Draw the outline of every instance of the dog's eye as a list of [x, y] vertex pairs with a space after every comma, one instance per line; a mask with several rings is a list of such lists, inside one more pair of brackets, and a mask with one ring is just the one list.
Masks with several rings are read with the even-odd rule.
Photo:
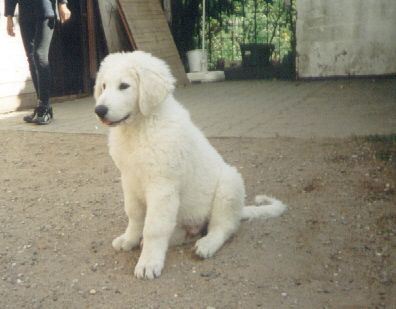
[[106, 86], [106, 84], [104, 82], [102, 85], [103, 90], [105, 90]]
[[130, 87], [130, 85], [126, 83], [122, 83], [119, 85], [119, 89], [122, 90], [124, 90]]

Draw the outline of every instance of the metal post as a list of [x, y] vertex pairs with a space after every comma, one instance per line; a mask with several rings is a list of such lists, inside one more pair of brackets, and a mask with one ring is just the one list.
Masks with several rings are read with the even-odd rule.
[[257, 45], [257, 0], [255, 0], [254, 3], [254, 28], [255, 42]]
[[206, 0], [202, 0], [202, 46], [201, 71], [206, 71], [207, 67], [207, 63], [206, 65], [207, 60], [205, 52], [205, 30], [206, 24], [205, 26], [206, 18]]
[[203, 53], [205, 49], [205, 25], [206, 15], [206, 11], [205, 0], [203, 0], [202, 3], [202, 49]]

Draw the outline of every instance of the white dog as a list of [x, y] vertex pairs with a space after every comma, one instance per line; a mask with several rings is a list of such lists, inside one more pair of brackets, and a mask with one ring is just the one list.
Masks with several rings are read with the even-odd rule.
[[257, 203], [270, 202], [269, 206], [244, 206], [245, 190], [242, 178], [235, 168], [227, 164], [190, 119], [188, 112], [176, 101], [172, 94], [175, 82], [168, 66], [161, 60], [141, 51], [128, 53], [118, 53], [107, 56], [102, 63], [97, 76], [94, 93], [96, 104], [95, 112], [104, 124], [110, 126], [109, 139], [110, 153], [121, 174], [125, 205], [125, 209], [129, 222], [125, 232], [120, 236], [114, 239], [112, 244], [115, 250], [130, 250], [142, 243], [142, 252], [135, 269], [135, 276], [150, 279], [160, 276], [163, 267], [168, 246], [182, 243], [191, 236], [197, 236], [207, 230], [207, 234], [196, 242], [195, 249], [196, 254], [203, 258], [211, 257], [237, 229], [241, 220], [260, 216], [273, 217], [280, 215], [287, 207], [279, 201], [265, 196], [258, 197]]

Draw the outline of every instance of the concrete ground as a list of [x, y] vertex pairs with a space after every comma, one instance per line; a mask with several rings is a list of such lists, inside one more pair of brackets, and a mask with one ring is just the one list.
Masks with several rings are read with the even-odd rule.
[[[193, 119], [208, 137], [272, 137], [276, 136], [309, 138], [316, 137], [347, 137], [353, 135], [387, 134], [396, 132], [396, 79], [361, 79], [355, 80], [312, 81], [296, 82], [269, 80], [241, 81], [230, 81], [218, 83], [196, 84], [176, 90], [176, 96], [190, 112]], [[27, 111], [9, 113], [0, 115], [0, 130], [21, 130], [66, 133], [105, 133], [107, 129], [98, 123], [93, 113], [94, 101], [92, 97], [54, 104], [55, 121], [49, 126], [39, 126], [26, 124], [21, 120]]]

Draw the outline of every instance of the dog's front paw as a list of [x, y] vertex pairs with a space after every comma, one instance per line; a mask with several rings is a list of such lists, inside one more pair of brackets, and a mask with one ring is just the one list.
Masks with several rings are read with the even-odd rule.
[[142, 259], [139, 259], [139, 261], [136, 266], [135, 269], [134, 273], [137, 278], [142, 279], [150, 279], [158, 278], [161, 274], [164, 264], [163, 262], [146, 261], [142, 261]]
[[112, 245], [113, 247], [116, 251], [120, 251], [121, 249], [125, 251], [129, 251], [133, 248], [137, 246], [139, 244], [139, 240], [136, 240], [130, 237], [128, 237], [125, 233], [117, 237], [112, 241]]

